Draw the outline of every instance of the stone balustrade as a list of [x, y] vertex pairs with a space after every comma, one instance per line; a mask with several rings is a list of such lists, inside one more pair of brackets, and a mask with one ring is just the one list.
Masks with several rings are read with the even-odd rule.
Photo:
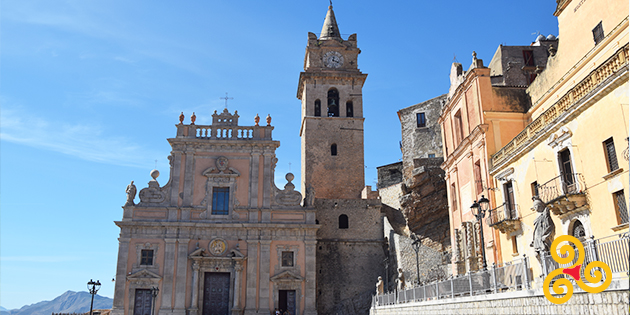
[[516, 152], [521, 148], [531, 142], [540, 132], [557, 119], [562, 117], [573, 106], [581, 101], [601, 84], [624, 67], [628, 67], [628, 52], [629, 46], [627, 45], [621, 48], [611, 57], [587, 76], [570, 90], [558, 101], [528, 125], [518, 135], [492, 156], [490, 160], [491, 170], [506, 162], [510, 158], [514, 157]]

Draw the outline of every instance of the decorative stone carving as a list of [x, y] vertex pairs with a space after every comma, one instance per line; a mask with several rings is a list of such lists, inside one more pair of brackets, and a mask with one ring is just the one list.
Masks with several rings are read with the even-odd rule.
[[140, 191], [139, 196], [142, 203], [161, 203], [165, 201], [166, 197], [166, 193], [161, 190], [157, 178], [159, 175], [159, 171], [153, 169], [150, 174], [153, 179], [148, 184], [148, 188], [145, 188]]
[[134, 181], [130, 181], [132, 182], [126, 187], [127, 199], [125, 205], [126, 206], [133, 206], [135, 205], [134, 200], [136, 195], [137, 189], [135, 185], [134, 186]]
[[271, 116], [268, 114], [266, 118], [266, 120], [267, 126], [271, 126]]
[[255, 120], [255, 126], [259, 126], [260, 118], [258, 114], [259, 113], [257, 113], [254, 120]]
[[314, 205], [315, 189], [309, 183], [308, 187], [306, 187], [305, 197], [303, 203], [303, 207], [310, 207]]
[[211, 240], [208, 247], [211, 254], [215, 256], [220, 256], [224, 254], [226, 252], [227, 248], [227, 243], [225, 240], [218, 238]]
[[216, 109], [213, 115], [212, 114], [213, 120], [213, 125], [224, 126], [238, 126], [238, 119], [240, 116], [238, 115], [236, 109], [234, 113], [235, 114], [230, 114], [230, 113], [227, 108], [224, 108], [223, 112], [221, 114], [217, 114], [217, 113]]
[[183, 113], [182, 111], [179, 117], [179, 120], [180, 124], [183, 124], [183, 122], [185, 118], [184, 114]]
[[294, 190], [295, 188], [291, 181], [294, 179], [294, 175], [291, 173], [287, 173], [285, 177], [288, 182], [284, 187], [286, 189], [277, 191], [275, 198], [275, 202], [280, 205], [287, 206], [299, 206], [302, 199], [302, 194]]
[[212, 210], [212, 195], [214, 187], [229, 187], [229, 211], [232, 215], [233, 218], [238, 218], [238, 214], [233, 212], [234, 207], [238, 205], [238, 203], [235, 197], [235, 192], [237, 188], [236, 182], [236, 178], [240, 176], [240, 172], [233, 168], [229, 167], [229, 161], [226, 157], [222, 156], [217, 158], [215, 163], [217, 168], [211, 167], [203, 171], [202, 175], [207, 177], [206, 190], [206, 194], [201, 203], [202, 206], [206, 206], [206, 210], [199, 216], [202, 218], [208, 218]]

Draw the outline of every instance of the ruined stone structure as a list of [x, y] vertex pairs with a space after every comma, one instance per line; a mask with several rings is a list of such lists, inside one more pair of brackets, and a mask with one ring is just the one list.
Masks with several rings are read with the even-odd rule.
[[[360, 71], [357, 63], [360, 50], [357, 46], [357, 34], [352, 34], [346, 40], [341, 37], [332, 7], [330, 5], [320, 36], [309, 32], [304, 64], [304, 71], [300, 74], [297, 93], [297, 98], [301, 100], [302, 122], [300, 131], [302, 156], [302, 191], [314, 196], [314, 204], [321, 229], [317, 234], [317, 306], [319, 314], [367, 314], [377, 278], [383, 274], [383, 228], [380, 202], [375, 199], [360, 199], [364, 185], [364, 146], [362, 88], [367, 76]], [[366, 193], [369, 198], [374, 194]]]
[[[409, 283], [426, 282], [448, 273], [448, 269], [451, 241], [449, 235], [449, 221], [447, 207], [446, 187], [444, 179], [444, 173], [440, 166], [442, 162], [442, 144], [438, 119], [443, 105], [446, 101], [446, 94], [440, 96], [398, 111], [402, 132], [401, 150], [403, 155], [402, 162], [378, 167], [378, 186], [384, 213], [387, 217], [385, 232], [389, 244], [388, 276], [397, 275], [396, 268], [402, 268], [405, 276]], [[420, 239], [421, 245], [418, 254], [418, 266], [416, 266], [416, 254], [411, 245], [413, 241], [412, 235]]]
[[[127, 187], [128, 197], [122, 220], [115, 222], [120, 231], [117, 270], [112, 314], [147, 314], [155, 301], [155, 314], [165, 315], [230, 314], [267, 314], [277, 307], [290, 310], [291, 314], [316, 314], [316, 233], [317, 227], [314, 207], [301, 207], [302, 196], [291, 182], [295, 176], [290, 173], [285, 176], [288, 182], [281, 190], [274, 185], [275, 151], [280, 142], [272, 140], [273, 127], [268, 117], [266, 126], [239, 126], [237, 112], [229, 113], [226, 108], [221, 114], [214, 113], [212, 125], [178, 124], [176, 137], [168, 139], [171, 146], [169, 181], [161, 187], [157, 180], [159, 171], [151, 171], [152, 180], [139, 193], [140, 203], [134, 204], [135, 187]], [[160, 291], [154, 302], [151, 294], [152, 287]]]

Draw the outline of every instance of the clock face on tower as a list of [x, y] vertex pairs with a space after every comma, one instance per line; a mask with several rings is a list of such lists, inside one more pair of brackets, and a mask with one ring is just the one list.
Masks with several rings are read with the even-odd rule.
[[338, 68], [342, 66], [344, 61], [343, 57], [339, 52], [335, 51], [330, 51], [326, 53], [325, 53], [323, 58], [324, 64], [326, 67], [331, 68]]

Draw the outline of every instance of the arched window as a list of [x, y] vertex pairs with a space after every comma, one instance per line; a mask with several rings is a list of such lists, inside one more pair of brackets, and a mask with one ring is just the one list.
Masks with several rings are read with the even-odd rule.
[[579, 220], [576, 220], [573, 225], [573, 227], [571, 235], [579, 239], [584, 239], [586, 236], [585, 230], [583, 225], [582, 224]]
[[339, 216], [339, 229], [348, 229], [349, 227], [348, 216], [344, 214], [343, 214]]
[[327, 106], [328, 111], [327, 112], [327, 116], [330, 117], [339, 117], [339, 94], [337, 90], [338, 89], [333, 88], [328, 91]]
[[346, 104], [346, 117], [353, 117], [353, 103], [352, 101], [348, 101]]
[[336, 144], [332, 144], [331, 147], [331, 155], [333, 156], [337, 156], [337, 146]]
[[318, 99], [317, 99], [314, 104], [314, 116], [318, 117], [321, 116], [321, 101]]

